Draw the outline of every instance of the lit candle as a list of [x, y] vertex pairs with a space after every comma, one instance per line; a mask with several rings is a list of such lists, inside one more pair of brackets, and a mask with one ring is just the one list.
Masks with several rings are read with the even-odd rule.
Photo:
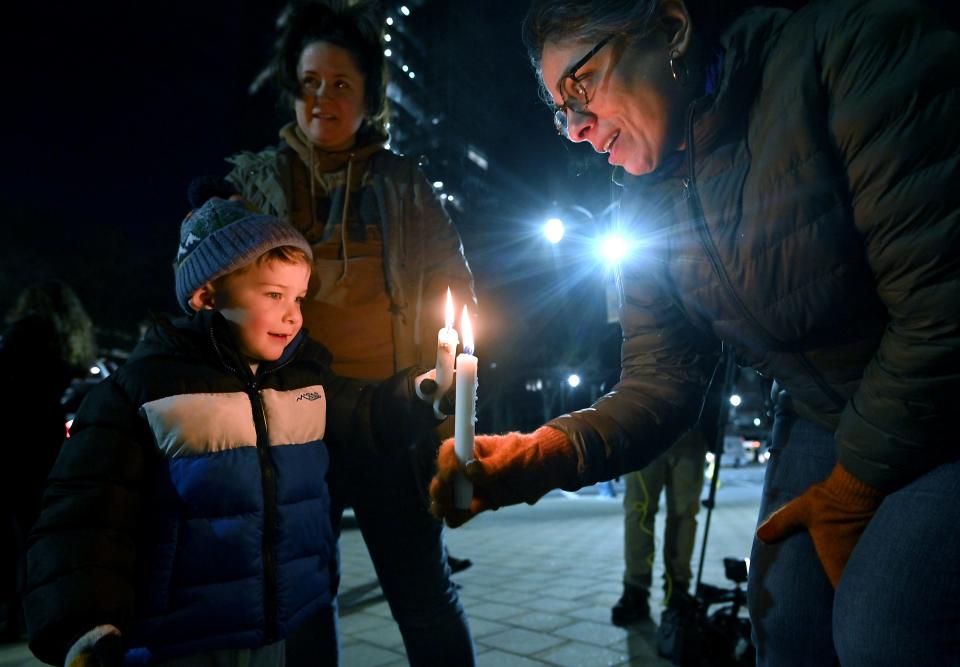
[[438, 386], [437, 397], [441, 397], [452, 386], [454, 374], [454, 361], [459, 339], [457, 331], [453, 327], [455, 312], [451, 292], [448, 286], [446, 297], [445, 318], [445, 326], [438, 332], [438, 342], [436, 366], [436, 381]]
[[[474, 444], [476, 413], [476, 404], [478, 380], [477, 373], [478, 359], [474, 354], [474, 337], [467, 307], [463, 307], [461, 322], [461, 329], [463, 333], [463, 351], [456, 359], [456, 388], [454, 445], [457, 458], [461, 468], [470, 460], [474, 458]], [[459, 509], [468, 509], [473, 495], [472, 483], [460, 472], [455, 479], [454, 492], [454, 506]]]

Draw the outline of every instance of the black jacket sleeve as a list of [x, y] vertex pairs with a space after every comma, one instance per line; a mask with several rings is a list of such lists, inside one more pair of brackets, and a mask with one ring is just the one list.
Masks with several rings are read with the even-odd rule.
[[61, 664], [69, 647], [80, 635], [98, 625], [109, 623], [123, 630], [133, 611], [136, 527], [145, 465], [144, 427], [135, 407], [112, 378], [98, 385], [84, 401], [47, 482], [41, 514], [28, 539], [28, 580], [24, 604], [32, 651], [44, 662]]
[[[636, 251], [622, 267], [618, 282], [620, 290], [619, 316], [623, 334], [620, 382], [590, 408], [557, 418], [548, 424], [566, 433], [577, 450], [580, 465], [579, 484], [587, 485], [644, 467], [666, 449], [697, 421], [706, 390], [719, 356], [719, 341], [709, 333], [695, 327], [678, 304], [655, 243], [649, 251]], [[647, 225], [657, 229], [669, 224], [675, 214], [676, 193], [663, 183], [645, 184], [633, 181], [625, 191], [621, 206], [623, 223], [631, 226], [629, 233], [636, 238], [650, 238], [656, 235]]]

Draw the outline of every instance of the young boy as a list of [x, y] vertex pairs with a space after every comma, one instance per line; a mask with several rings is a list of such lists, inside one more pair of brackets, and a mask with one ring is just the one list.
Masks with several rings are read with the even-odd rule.
[[[391, 463], [387, 429], [397, 441], [436, 424], [429, 405], [413, 397], [414, 372], [403, 372], [378, 387], [335, 377], [329, 370], [329, 354], [301, 331], [300, 303], [308, 290], [311, 250], [305, 239], [286, 221], [249, 212], [241, 202], [212, 198], [183, 222], [175, 267], [177, 299], [192, 318], [155, 325], [119, 371], [98, 386], [83, 404], [49, 480], [42, 515], [30, 537], [25, 605], [33, 650], [40, 659], [54, 664], [283, 665], [283, 638], [304, 619], [325, 609], [333, 620], [331, 588], [337, 571], [336, 546], [330, 523], [325, 440], [376, 450], [385, 466]], [[331, 656], [317, 656], [317, 665], [336, 660], [335, 641]]]

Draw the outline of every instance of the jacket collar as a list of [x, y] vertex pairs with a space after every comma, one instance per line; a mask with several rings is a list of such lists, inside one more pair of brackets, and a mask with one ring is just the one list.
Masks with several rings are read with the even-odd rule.
[[[212, 359], [227, 369], [243, 378], [252, 379], [254, 375], [247, 360], [239, 352], [235, 336], [228, 322], [218, 311], [205, 310], [174, 321], [161, 317], [155, 318], [154, 326], [145, 334], [144, 338], [131, 355], [130, 361], [162, 353]], [[306, 331], [302, 330], [286, 347], [281, 357], [274, 361], [265, 361], [258, 364], [257, 377], [286, 365], [299, 356], [303, 348], [308, 348]], [[319, 350], [310, 349], [307, 354], [322, 362], [325, 349], [319, 346]]]

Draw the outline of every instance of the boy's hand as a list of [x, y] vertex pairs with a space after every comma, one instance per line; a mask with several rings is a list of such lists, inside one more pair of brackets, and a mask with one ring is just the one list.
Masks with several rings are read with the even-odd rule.
[[476, 436], [474, 444], [474, 458], [466, 462], [462, 472], [473, 483], [474, 493], [470, 508], [466, 510], [456, 509], [454, 502], [454, 479], [460, 468], [454, 450], [454, 439], [445, 440], [438, 452], [437, 473], [430, 485], [431, 511], [451, 527], [460, 526], [480, 512], [523, 502], [532, 504], [552, 489], [576, 484], [578, 463], [578, 458], [573, 445], [563, 432], [545, 425], [533, 433], [525, 434], [515, 432], [500, 436]]
[[97, 627], [80, 637], [71, 648], [65, 659], [65, 667], [122, 667], [124, 652], [123, 642], [118, 630], [114, 626], [106, 625]]
[[414, 378], [417, 397], [433, 406], [435, 418], [442, 420], [455, 413], [456, 382], [451, 383], [450, 388], [440, 396], [436, 396], [439, 388], [436, 380], [436, 369], [432, 369]]

